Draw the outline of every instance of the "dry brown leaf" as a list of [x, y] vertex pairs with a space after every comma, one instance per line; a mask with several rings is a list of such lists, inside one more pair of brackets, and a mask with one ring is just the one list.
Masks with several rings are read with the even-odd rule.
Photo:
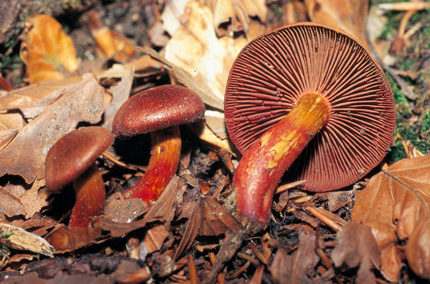
[[135, 53], [133, 46], [135, 45], [133, 41], [118, 33], [106, 27], [96, 11], [92, 10], [88, 12], [87, 11], [86, 15], [89, 21], [89, 29], [92, 35], [98, 46], [101, 50], [105, 57], [114, 59], [120, 62], [123, 62], [133, 57]]
[[360, 267], [358, 268], [356, 283], [376, 283], [375, 277], [371, 270], [374, 267], [379, 269], [381, 261], [380, 253], [375, 239], [371, 231], [370, 227], [351, 221], [343, 227], [343, 230], [337, 233], [338, 244], [333, 251], [331, 255], [333, 261], [336, 267], [340, 267], [344, 263], [350, 268]]
[[31, 188], [27, 190], [21, 195], [19, 196], [20, 200], [24, 206], [26, 214], [25, 217], [27, 219], [32, 218], [34, 214], [42, 212], [42, 209], [48, 207], [49, 203], [48, 199], [50, 196], [46, 188], [40, 189], [45, 184], [44, 180], [35, 180], [32, 184]]
[[64, 89], [81, 81], [82, 77], [72, 77], [66, 79], [54, 81], [44, 82], [13, 90], [0, 98], [0, 113], [15, 110], [19, 110], [19, 113], [22, 113], [21, 119], [32, 119], [39, 115], [46, 107], [54, 102], [64, 91]]
[[96, 226], [94, 227], [83, 228], [79, 227], [70, 227], [63, 225], [61, 225], [48, 234], [45, 238], [55, 249], [57, 254], [58, 253], [70, 252], [88, 245], [99, 242], [103, 237], [101, 228]]
[[182, 238], [175, 255], [175, 259], [181, 255], [185, 251], [191, 247], [192, 243], [197, 236], [218, 236], [229, 230], [238, 231], [242, 229], [242, 225], [221, 205], [217, 201], [210, 197], [202, 196], [197, 202], [186, 225], [186, 228], [183, 234]]
[[39, 15], [32, 17], [29, 21], [30, 29], [27, 33], [21, 46], [20, 56], [26, 66], [26, 79], [30, 84], [52, 80], [57, 80], [65, 78], [64, 71], [70, 74], [75, 73], [78, 67], [75, 50], [71, 39], [63, 32], [60, 24], [53, 18], [46, 15]]
[[103, 97], [104, 89], [98, 84], [93, 75], [87, 74], [83, 76], [82, 81], [66, 88], [61, 91], [59, 99], [53, 104], [48, 107], [35, 119], [24, 127], [4, 149], [0, 153], [0, 177], [7, 174], [14, 175], [18, 175], [24, 178], [26, 183], [31, 183], [36, 179], [40, 179], [44, 177], [44, 166], [46, 153], [57, 140], [75, 128], [78, 123], [84, 121], [91, 123], [96, 123], [100, 121], [104, 108], [104, 102]]
[[305, 4], [309, 15], [313, 22], [321, 23], [342, 29], [356, 37], [368, 50], [369, 47], [366, 35], [366, 26], [365, 26], [369, 5], [368, 1], [354, 0], [305, 0]]
[[[359, 193], [352, 213], [352, 220], [372, 227], [372, 231], [383, 254], [382, 263], [382, 271], [387, 278], [392, 281], [398, 281], [401, 265], [396, 257], [399, 251], [405, 251], [408, 264], [417, 275], [426, 279], [430, 279], [430, 155], [402, 160], [394, 164], [371, 179], [366, 189]], [[406, 242], [405, 246], [395, 246], [396, 234], [400, 241]], [[397, 264], [395, 271], [391, 268]]]
[[311, 271], [313, 271], [319, 260], [319, 258], [315, 252], [316, 236], [314, 231], [302, 230], [299, 236], [299, 246], [297, 251], [289, 256], [283, 248], [278, 249], [270, 266], [270, 270], [275, 283], [290, 283], [294, 284], [307, 283], [312, 283], [309, 277]]
[[174, 176], [157, 201], [153, 203], [143, 219], [128, 223], [118, 223], [106, 218], [98, 218], [97, 223], [99, 223], [103, 230], [110, 231], [111, 237], [119, 237], [130, 232], [145, 227], [148, 223], [156, 222], [169, 223], [175, 215], [177, 203], [178, 205], [182, 199], [182, 195], [186, 188], [185, 181], [176, 176]]
[[165, 240], [170, 234], [168, 230], [167, 231], [164, 225], [159, 225], [149, 229], [146, 233], [143, 242], [144, 240], [144, 245], [146, 249], [146, 254], [150, 254], [161, 249], [163, 244]]
[[223, 108], [224, 92], [227, 79], [231, 66], [238, 53], [244, 46], [248, 42], [244, 37], [236, 40], [231, 37], [218, 38], [213, 25], [213, 15], [208, 7], [197, 1], [191, 1], [186, 5], [184, 19], [184, 24], [179, 27], [172, 36], [165, 49], [165, 58], [173, 64], [187, 72], [198, 85], [211, 97], [214, 102], [213, 107], [222, 110]]
[[0, 199], [2, 203], [1, 209], [2, 211], [1, 213], [10, 218], [12, 217], [16, 217], [20, 215], [25, 215], [25, 210], [24, 206], [19, 199], [19, 198], [8, 192], [5, 188], [1, 187], [0, 188]]

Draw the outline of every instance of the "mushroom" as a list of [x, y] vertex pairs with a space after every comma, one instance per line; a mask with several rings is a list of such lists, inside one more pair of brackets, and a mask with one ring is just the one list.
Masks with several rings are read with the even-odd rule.
[[237, 207], [235, 213], [246, 228], [262, 229], [268, 221], [274, 191], [282, 176], [286, 181], [305, 180], [304, 189], [316, 192], [335, 190], [350, 185], [363, 177], [383, 159], [392, 137], [396, 115], [392, 92], [383, 72], [363, 45], [343, 31], [314, 23], [300, 23], [281, 28], [252, 40], [240, 53], [232, 66], [225, 93], [225, 114], [228, 131], [232, 140], [243, 155], [233, 178], [232, 186], [236, 193]]
[[103, 180], [95, 161], [106, 149], [113, 141], [113, 136], [111, 132], [106, 129], [101, 127], [94, 126], [80, 128], [69, 133], [58, 140], [50, 149], [47, 154], [45, 168], [46, 186], [49, 192], [57, 193], [68, 184], [72, 182], [76, 196], [76, 200], [70, 220], [69, 227], [88, 227], [89, 223], [93, 217], [101, 214], [103, 210], [105, 202], [105, 189]]
[[131, 188], [125, 192], [125, 198], [140, 198], [149, 205], [151, 201], [155, 201], [160, 195], [175, 173], [177, 169], [179, 162], [181, 147], [181, 142], [180, 131], [178, 125], [191, 123], [204, 117], [205, 106], [200, 97], [190, 90], [184, 87], [176, 85], [164, 85], [145, 90], [130, 97], [120, 108], [116, 114], [113, 121], [113, 132], [116, 137], [123, 139], [150, 132], [151, 142], [151, 156], [147, 170], [144, 176]]

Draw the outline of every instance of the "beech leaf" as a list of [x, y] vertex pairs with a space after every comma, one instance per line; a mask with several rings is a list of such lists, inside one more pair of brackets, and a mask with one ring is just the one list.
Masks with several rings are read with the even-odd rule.
[[[401, 160], [375, 176], [371, 179], [366, 189], [359, 193], [352, 213], [353, 220], [370, 226], [383, 255], [382, 262], [382, 272], [391, 281], [398, 281], [401, 264], [396, 257], [401, 251], [405, 252], [408, 264], [416, 274], [425, 279], [430, 279], [430, 155]], [[406, 242], [405, 246], [395, 245], [396, 236], [401, 242]], [[392, 272], [392, 265], [398, 262], [397, 271]]]
[[26, 78], [30, 84], [45, 81], [63, 79], [65, 77], [62, 71], [63, 70], [71, 74], [76, 73], [78, 66], [75, 49], [71, 40], [62, 30], [62, 26], [52, 17], [45, 15], [37, 15], [28, 20], [31, 26], [21, 46], [20, 54], [21, 58], [26, 65]]
[[344, 263], [351, 268], [359, 267], [357, 274], [356, 283], [376, 283], [375, 276], [371, 271], [372, 267], [379, 268], [381, 260], [380, 257], [380, 253], [375, 239], [371, 231], [370, 227], [351, 221], [342, 228], [344, 229], [337, 233], [338, 244], [333, 251], [331, 256], [335, 266], [339, 267]]

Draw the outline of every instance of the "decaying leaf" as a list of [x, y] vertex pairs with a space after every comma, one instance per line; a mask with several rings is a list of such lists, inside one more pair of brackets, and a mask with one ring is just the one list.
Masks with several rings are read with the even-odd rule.
[[351, 221], [342, 228], [344, 229], [337, 233], [338, 244], [333, 251], [331, 256], [335, 266], [339, 267], [344, 263], [350, 268], [360, 267], [358, 268], [356, 283], [376, 283], [374, 275], [371, 270], [374, 267], [379, 268], [381, 263], [380, 254], [376, 241], [371, 231], [370, 227]]
[[249, 16], [258, 17], [264, 23], [266, 19], [267, 7], [264, 0], [207, 0], [207, 5], [211, 10], [213, 14], [214, 24], [218, 36], [224, 36], [232, 33], [233, 32], [243, 32], [247, 33], [249, 29]]
[[366, 48], [369, 48], [366, 34], [365, 25], [368, 12], [369, 1], [353, 0], [305, 0], [305, 4], [309, 15], [313, 22], [321, 23], [342, 29], [356, 37]]
[[176, 209], [177, 204], [182, 200], [182, 195], [186, 188], [185, 181], [176, 176], [174, 176], [157, 201], [153, 203], [143, 219], [128, 223], [120, 223], [114, 222], [107, 218], [99, 218], [97, 222], [101, 225], [104, 230], [109, 231], [112, 237], [119, 237], [130, 232], [144, 227], [148, 224], [154, 222], [169, 222], [173, 219]]
[[164, 225], [159, 225], [151, 228], [147, 231], [143, 240], [147, 255], [148, 254], [150, 254], [161, 249], [162, 245], [167, 237], [168, 237], [170, 233], [166, 229]]
[[291, 255], [288, 255], [284, 249], [280, 248], [275, 255], [270, 268], [273, 278], [276, 283], [312, 283], [308, 273], [314, 270], [319, 260], [318, 256], [315, 252], [316, 236], [314, 231], [301, 230], [299, 237], [299, 246], [297, 251]]
[[6, 224], [0, 224], [0, 243], [10, 248], [20, 250], [25, 250], [44, 255], [48, 256], [54, 254], [55, 250], [46, 240], [37, 235], [30, 233], [26, 231], [21, 228]]
[[6, 115], [8, 111], [19, 110], [19, 113], [24, 124], [24, 119], [32, 119], [39, 115], [45, 108], [57, 100], [64, 90], [66, 88], [81, 81], [81, 77], [72, 77], [61, 80], [43, 82], [10, 91], [4, 96], [0, 97], [0, 116]]
[[46, 15], [37, 15], [29, 19], [30, 29], [25, 38], [21, 46], [20, 55], [26, 66], [26, 80], [31, 84], [44, 81], [57, 80], [65, 78], [63, 71], [72, 74], [77, 70], [78, 64], [74, 47], [70, 38], [63, 32], [60, 24], [53, 18]]
[[229, 37], [218, 38], [213, 25], [213, 16], [209, 8], [205, 6], [199, 1], [192, 1], [186, 4], [184, 18], [185, 16], [184, 24], [177, 29], [166, 46], [165, 55], [166, 59], [189, 74], [194, 80], [216, 103], [212, 106], [218, 109], [223, 109], [224, 92], [227, 79], [231, 66], [238, 53], [248, 41], [244, 38], [236, 39]]
[[220, 204], [214, 198], [202, 196], [197, 202], [188, 221], [180, 243], [176, 252], [175, 257], [176, 258], [189, 248], [197, 235], [204, 236], [218, 236], [229, 230], [238, 231], [242, 229], [242, 225]]
[[114, 59], [121, 62], [125, 61], [131, 58], [136, 53], [132, 47], [135, 45], [133, 41], [118, 33], [112, 30], [105, 26], [98, 14], [95, 10], [92, 10], [88, 12], [87, 11], [86, 15], [89, 21], [89, 29], [95, 41], [105, 57]]
[[35, 119], [24, 127], [4, 149], [0, 153], [0, 176], [7, 175], [18, 175], [24, 178], [26, 183], [31, 183], [36, 179], [40, 179], [44, 177], [44, 166], [46, 154], [52, 145], [60, 138], [75, 128], [78, 123], [84, 121], [91, 123], [96, 123], [100, 121], [104, 108], [103, 88], [98, 84], [93, 75], [87, 74], [83, 76], [82, 81], [78, 83], [63, 89], [57, 101], [48, 107]]
[[[352, 220], [370, 226], [383, 256], [382, 261], [382, 272], [391, 281], [398, 281], [401, 264], [398, 260], [399, 251], [404, 251], [409, 265], [416, 274], [426, 279], [430, 279], [430, 155], [426, 156], [401, 160], [375, 176], [371, 178], [367, 188], [359, 193], [354, 207], [352, 211]], [[396, 245], [396, 236], [401, 242], [406, 242], [405, 246]], [[397, 265], [393, 271], [393, 265]]]
[[83, 227], [69, 227], [64, 225], [60, 225], [46, 236], [45, 238], [55, 249], [57, 253], [69, 252], [88, 245], [94, 243], [96, 243], [103, 239], [102, 235], [102, 231], [100, 227], [94, 226], [96, 227], [81, 228]]

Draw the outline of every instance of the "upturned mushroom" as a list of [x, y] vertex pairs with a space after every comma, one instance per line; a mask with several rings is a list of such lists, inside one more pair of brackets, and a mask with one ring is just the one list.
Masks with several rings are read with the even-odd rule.
[[235, 213], [247, 229], [256, 230], [263, 228], [268, 220], [274, 191], [282, 176], [286, 181], [305, 180], [304, 189], [317, 192], [335, 190], [349, 185], [362, 178], [383, 159], [390, 144], [395, 124], [395, 109], [392, 92], [382, 70], [364, 47], [351, 36], [340, 30], [313, 23], [300, 23], [281, 28], [252, 40], [239, 54], [231, 69], [225, 95], [225, 114], [229, 135], [243, 156], [235, 173], [232, 186], [236, 193], [237, 207]]
[[105, 201], [105, 189], [103, 180], [95, 161], [112, 143], [114, 138], [111, 132], [106, 129], [101, 127], [94, 126], [80, 128], [69, 133], [58, 140], [50, 149], [47, 154], [45, 168], [46, 186], [49, 192], [57, 193], [72, 181], [76, 197], [76, 201], [71, 215], [69, 227], [88, 227], [92, 218], [99, 215], [103, 212]]
[[124, 195], [127, 198], [140, 198], [149, 205], [151, 201], [156, 201], [172, 178], [178, 167], [181, 149], [181, 141], [179, 125], [191, 123], [203, 118], [205, 109], [205, 105], [199, 96], [190, 90], [184, 87], [176, 85], [164, 85], [142, 91], [130, 97], [120, 108], [116, 114], [113, 121], [113, 132], [116, 137], [123, 139], [146, 133], [150, 133], [151, 143], [151, 156], [147, 170], [142, 178], [131, 188], [126, 191]]

